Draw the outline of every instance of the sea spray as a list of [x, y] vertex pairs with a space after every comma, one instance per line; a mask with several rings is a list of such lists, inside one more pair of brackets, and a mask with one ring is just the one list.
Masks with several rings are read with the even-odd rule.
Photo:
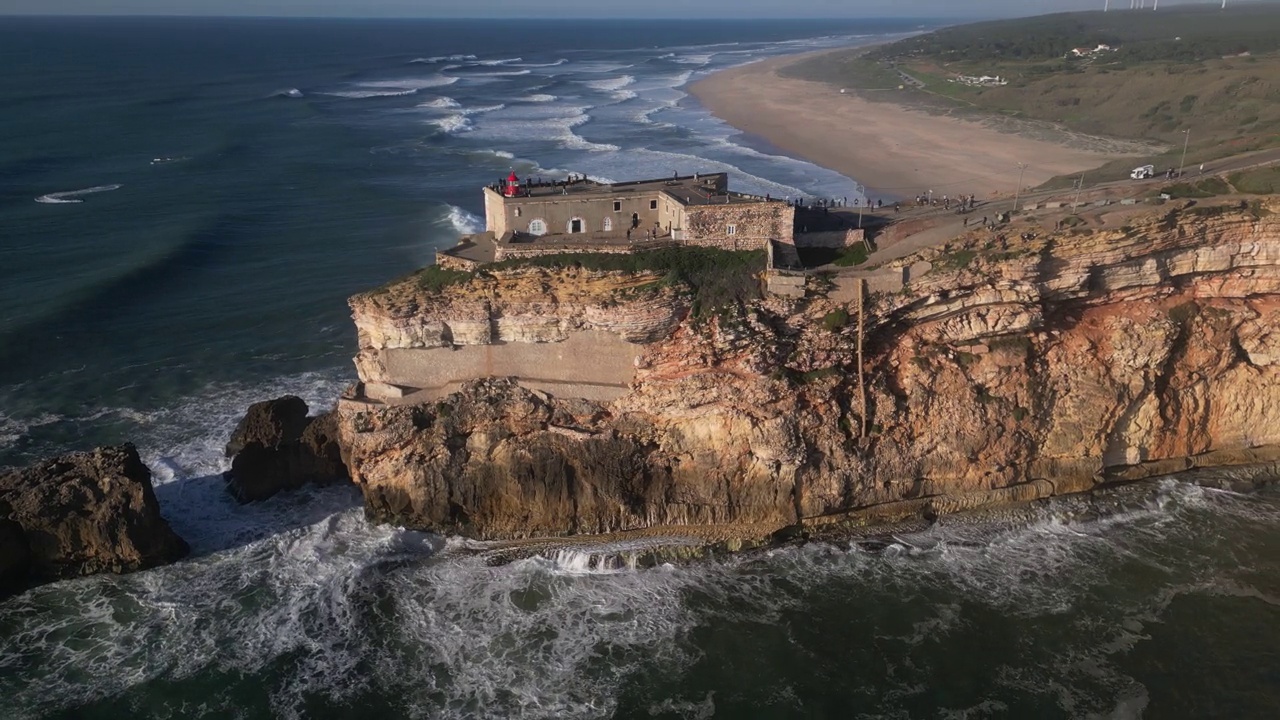
[[469, 235], [483, 231], [485, 224], [483, 218], [456, 206], [449, 206], [446, 220], [459, 235]]

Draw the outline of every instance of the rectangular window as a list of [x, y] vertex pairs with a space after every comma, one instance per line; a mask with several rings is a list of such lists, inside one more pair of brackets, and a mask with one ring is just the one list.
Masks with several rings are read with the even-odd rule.
[[521, 217], [522, 215], [522, 209], [517, 207], [514, 211], [514, 215], [517, 217]]
[[621, 202], [619, 201], [614, 201], [613, 205], [613, 209], [616, 213], [616, 211], [621, 211]]
[[652, 210], [656, 210], [658, 206], [658, 201], [656, 200], [651, 200], [650, 203], [650, 209]]
[[730, 236], [736, 235], [736, 224], [728, 224], [726, 234]]

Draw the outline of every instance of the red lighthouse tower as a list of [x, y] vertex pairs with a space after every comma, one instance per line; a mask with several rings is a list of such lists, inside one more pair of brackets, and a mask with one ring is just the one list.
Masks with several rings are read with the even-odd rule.
[[504, 195], [507, 197], [516, 197], [519, 193], [519, 180], [516, 174], [513, 170], [507, 179], [506, 185], [504, 189]]

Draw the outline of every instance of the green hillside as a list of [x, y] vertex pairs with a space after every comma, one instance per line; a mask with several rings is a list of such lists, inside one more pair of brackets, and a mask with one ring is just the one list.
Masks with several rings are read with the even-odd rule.
[[[1176, 164], [1190, 129], [1189, 163], [1280, 145], [1280, 4], [1259, 4], [1221, 9], [1214, 5], [1181, 6], [1160, 10], [1071, 13], [956, 26], [871, 49], [820, 56], [788, 68], [790, 74], [857, 90], [866, 97], [923, 105], [952, 112], [958, 110], [1059, 124], [1069, 131], [1104, 137], [1148, 141], [1165, 149], [1142, 158], [1161, 166]], [[1004, 84], [981, 86], [960, 83], [959, 76], [999, 76]], [[1119, 177], [1134, 163], [1132, 157], [1112, 164], [1103, 175]], [[1078, 57], [1071, 51], [1101, 45], [1112, 48]]]

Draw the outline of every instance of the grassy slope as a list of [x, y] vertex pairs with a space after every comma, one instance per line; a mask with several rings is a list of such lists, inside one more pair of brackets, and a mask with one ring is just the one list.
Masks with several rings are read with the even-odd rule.
[[[1182, 153], [1183, 129], [1191, 128], [1188, 164], [1280, 144], [1280, 5], [1232, 7], [1225, 12], [1206, 6], [1178, 7], [1167, 11], [1124, 11], [1059, 14], [949, 28], [873, 49], [821, 56], [792, 67], [789, 74], [865, 91], [867, 97], [921, 104], [948, 111], [963, 107], [975, 112], [1059, 123], [1072, 131], [1100, 136], [1146, 140], [1161, 144], [1168, 150], [1142, 159], [1162, 167], [1176, 165]], [[976, 88], [947, 81], [960, 75], [999, 75], [1009, 79], [1008, 86]], [[1094, 47], [1103, 42], [1119, 50], [1087, 60], [1064, 59], [1072, 47]], [[1136, 160], [1127, 158], [1105, 166], [1098, 178], [1124, 176]], [[900, 69], [926, 84], [923, 90], [911, 88], [897, 75]], [[1224, 57], [1248, 51], [1248, 57]]]

